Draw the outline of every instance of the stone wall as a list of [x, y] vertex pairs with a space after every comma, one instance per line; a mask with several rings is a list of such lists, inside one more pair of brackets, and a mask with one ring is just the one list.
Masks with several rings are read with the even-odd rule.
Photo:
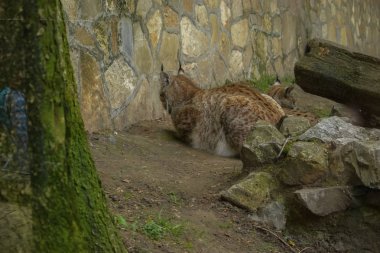
[[159, 74], [161, 63], [167, 71], [177, 71], [180, 61], [186, 73], [198, 82], [201, 87], [207, 88], [224, 84], [226, 80], [235, 80], [258, 78], [264, 73], [292, 76], [295, 62], [303, 53], [306, 41], [310, 38], [318, 37], [330, 40], [368, 54], [380, 57], [380, 2], [375, 0], [206, 0], [62, 0], [68, 27], [68, 34], [82, 112], [86, 128], [90, 132], [105, 129], [121, 129], [138, 121], [160, 118], [164, 115], [159, 99]]

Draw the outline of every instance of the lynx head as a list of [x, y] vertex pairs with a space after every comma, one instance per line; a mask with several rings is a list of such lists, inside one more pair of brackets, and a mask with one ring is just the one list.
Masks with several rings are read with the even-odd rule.
[[163, 71], [163, 66], [161, 67], [160, 80], [161, 87], [160, 92], [160, 99], [165, 109], [171, 114], [173, 107], [178, 106], [184, 103], [192, 98], [197, 90], [200, 90], [195, 85], [192, 80], [186, 77], [183, 70], [180, 64], [180, 67], [178, 71], [178, 75], [170, 75]]
[[294, 98], [291, 94], [291, 92], [294, 88], [294, 86], [290, 86], [282, 85], [280, 80], [276, 76], [276, 80], [269, 90], [268, 93], [273, 99], [283, 107], [293, 109], [295, 106], [295, 102]]

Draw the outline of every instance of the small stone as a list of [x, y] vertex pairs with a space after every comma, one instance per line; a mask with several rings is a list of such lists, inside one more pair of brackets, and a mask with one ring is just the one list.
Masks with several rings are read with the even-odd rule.
[[315, 188], [303, 189], [295, 191], [295, 193], [305, 207], [313, 213], [319, 216], [325, 216], [335, 212], [343, 211], [347, 209], [350, 205], [352, 203], [351, 188], [347, 186], [336, 186], [338, 187]]

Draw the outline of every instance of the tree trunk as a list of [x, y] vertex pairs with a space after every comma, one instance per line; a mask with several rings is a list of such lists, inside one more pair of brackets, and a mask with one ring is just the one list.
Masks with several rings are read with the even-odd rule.
[[380, 115], [380, 59], [354, 52], [328, 41], [317, 39], [313, 39], [308, 42], [306, 53], [295, 65], [295, 75], [296, 83], [303, 88], [306, 92], [332, 99], [336, 101], [360, 108], [363, 112], [371, 114]]
[[71, 66], [61, 3], [57, 0], [2, 0], [0, 4], [0, 87], [8, 85], [24, 94], [27, 102], [28, 132], [28, 162], [22, 166], [16, 154], [20, 153], [10, 130], [0, 126], [0, 252], [121, 252], [125, 251], [106, 205], [106, 200], [90, 153], [77, 98], [76, 87]]

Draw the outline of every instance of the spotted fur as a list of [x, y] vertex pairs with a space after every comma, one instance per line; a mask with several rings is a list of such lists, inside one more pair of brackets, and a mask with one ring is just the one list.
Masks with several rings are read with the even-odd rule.
[[232, 156], [239, 154], [243, 143], [245, 139], [254, 125], [259, 120], [265, 120], [273, 124], [277, 124], [284, 115], [284, 113], [280, 106], [271, 98], [265, 95], [240, 83], [230, 85], [211, 89], [201, 89], [197, 87], [193, 81], [182, 74], [170, 76], [161, 70], [161, 87], [160, 98], [163, 105], [170, 114], [174, 125], [179, 136], [183, 140], [189, 143], [195, 148], [209, 151], [218, 155], [227, 156]]
[[281, 84], [280, 80], [277, 78], [275, 82], [271, 87], [267, 93], [270, 96], [279, 104], [280, 104], [284, 111], [287, 116], [296, 116], [303, 117], [309, 120], [310, 124], [312, 126], [319, 122], [319, 118], [314, 113], [310, 112], [306, 112], [296, 108], [295, 101], [295, 100], [291, 94], [292, 89], [293, 90], [294, 86], [289, 86]]

